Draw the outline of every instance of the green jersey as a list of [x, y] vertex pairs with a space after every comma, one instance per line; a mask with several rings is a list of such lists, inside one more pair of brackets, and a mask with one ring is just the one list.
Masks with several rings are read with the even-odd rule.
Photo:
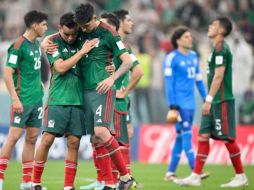
[[51, 76], [49, 92], [48, 105], [83, 105], [83, 87], [82, 80], [81, 65], [81, 61], [75, 65], [69, 70], [63, 74], [58, 73], [54, 68], [54, 62], [60, 59], [66, 60], [73, 56], [78, 50], [78, 45], [77, 41], [72, 44], [67, 43], [61, 38], [60, 34], [57, 34], [52, 37], [52, 41], [58, 45], [58, 49], [52, 55], [48, 54], [47, 55], [51, 68]]
[[221, 102], [225, 100], [230, 100], [234, 99], [232, 89], [232, 54], [229, 48], [229, 47], [225, 41], [218, 43], [212, 50], [211, 54], [208, 61], [208, 65], [209, 67], [207, 72], [208, 84], [209, 91], [215, 74], [215, 69], [222, 66], [225, 67], [225, 71], [223, 79], [220, 87], [213, 100], [213, 103], [216, 104]]
[[8, 56], [6, 66], [13, 68], [15, 71], [13, 74], [14, 85], [18, 96], [23, 105], [32, 105], [37, 103], [41, 100], [43, 96], [43, 92], [41, 82], [41, 54], [40, 45], [38, 40], [31, 42], [23, 36], [21, 36], [8, 48]]
[[98, 83], [109, 77], [109, 75], [105, 69], [105, 67], [111, 63], [113, 57], [117, 57], [126, 52], [124, 45], [122, 42], [120, 37], [116, 31], [112, 30], [109, 26], [102, 22], [100, 22], [99, 26], [93, 31], [89, 33], [82, 32], [80, 36], [81, 44], [85, 42], [86, 40], [90, 40], [94, 38], [98, 38], [98, 42], [95, 48], [94, 48], [87, 54], [82, 65], [82, 70], [84, 81], [84, 89], [92, 90], [96, 88]]
[[[129, 72], [126, 73], [120, 77], [115, 82], [116, 89], [118, 90], [126, 88], [129, 82], [130, 78]], [[116, 101], [115, 105], [117, 110], [123, 112], [127, 112], [128, 110], [128, 103], [129, 99], [130, 98], [126, 97], [123, 99], [116, 99]], [[132, 60], [132, 69], [139, 64], [139, 63], [136, 57], [132, 52], [131, 48], [127, 45], [129, 44], [125, 44], [125, 46]], [[118, 58], [120, 57], [115, 57], [114, 56], [113, 61], [116, 67], [116, 71], [119, 68], [122, 63], [122, 61]]]

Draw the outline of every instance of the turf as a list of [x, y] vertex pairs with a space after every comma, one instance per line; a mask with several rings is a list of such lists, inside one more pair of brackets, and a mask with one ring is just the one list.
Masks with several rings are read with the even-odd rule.
[[[133, 163], [132, 167], [133, 171], [133, 176], [140, 182], [144, 183], [144, 190], [181, 190], [185, 189], [190, 190], [212, 190], [221, 189], [219, 185], [228, 181], [232, 177], [234, 176], [233, 170], [231, 166], [214, 166], [212, 165], [206, 166], [205, 170], [210, 172], [211, 176], [207, 179], [203, 181], [202, 187], [181, 187], [171, 183], [163, 181], [163, 177], [167, 168], [167, 166], [163, 164], [149, 164]], [[43, 176], [43, 185], [49, 189], [47, 190], [59, 190], [63, 189], [64, 164], [63, 161], [48, 161]], [[4, 190], [18, 190], [20, 185], [21, 177], [21, 166], [20, 162], [11, 161], [6, 172], [4, 184]], [[82, 161], [79, 165], [78, 171], [75, 183], [76, 190], [78, 190], [81, 185], [85, 185], [90, 183], [94, 181], [96, 176], [94, 168], [92, 162], [88, 162]], [[249, 179], [249, 186], [245, 189], [250, 190], [254, 190], [254, 166], [246, 166], [245, 169]], [[177, 176], [186, 176], [190, 173], [189, 168], [185, 165], [181, 165], [177, 171]]]

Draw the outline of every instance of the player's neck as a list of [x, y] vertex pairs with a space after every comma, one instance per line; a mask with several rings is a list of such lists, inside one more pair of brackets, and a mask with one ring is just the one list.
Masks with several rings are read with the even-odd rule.
[[126, 34], [125, 33], [123, 29], [121, 28], [119, 28], [118, 32], [122, 40], [124, 40]]
[[31, 42], [34, 42], [37, 37], [38, 37], [36, 33], [30, 29], [27, 29], [23, 35], [25, 38]]
[[224, 38], [222, 35], [218, 35], [216, 36], [212, 39], [213, 46], [215, 47], [216, 45], [217, 44], [225, 39]]
[[178, 51], [185, 55], [189, 54], [188, 53], [188, 49], [182, 47], [178, 47]]

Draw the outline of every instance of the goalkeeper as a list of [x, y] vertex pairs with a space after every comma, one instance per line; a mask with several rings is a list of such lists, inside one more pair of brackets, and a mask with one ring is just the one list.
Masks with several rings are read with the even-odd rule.
[[[165, 90], [167, 99], [168, 105], [170, 109], [168, 114], [167, 119], [169, 123], [176, 122], [175, 126], [176, 130], [176, 138], [175, 143], [173, 147], [171, 155], [171, 159], [169, 163], [168, 170], [163, 180], [172, 181], [176, 179], [175, 172], [180, 160], [181, 153], [184, 151], [191, 169], [192, 171], [194, 167], [194, 151], [192, 145], [192, 125], [194, 116], [195, 106], [195, 91], [194, 87], [195, 83], [201, 96], [204, 101], [208, 93], [207, 92], [200, 72], [199, 65], [199, 61], [197, 53], [191, 50], [192, 48], [192, 36], [188, 28], [183, 26], [178, 26], [173, 32], [171, 38], [171, 42], [174, 48], [174, 50], [168, 54], [167, 54], [163, 63], [164, 67]], [[210, 174], [204, 173], [203, 176], [205, 178]]]

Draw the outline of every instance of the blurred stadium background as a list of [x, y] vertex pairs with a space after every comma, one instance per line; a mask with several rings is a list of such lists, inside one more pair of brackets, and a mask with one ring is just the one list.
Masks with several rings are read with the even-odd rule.
[[[144, 75], [138, 86], [132, 94], [132, 118], [135, 129], [135, 137], [132, 143], [132, 159], [146, 163], [166, 163], [170, 157], [169, 153], [172, 146], [172, 140], [175, 134], [173, 128], [166, 125], [165, 118], [168, 109], [164, 93], [162, 61], [166, 53], [172, 50], [172, 46], [170, 40], [170, 33], [175, 26], [181, 24], [187, 25], [191, 28], [195, 43], [194, 48], [199, 53], [201, 69], [205, 79], [206, 63], [210, 47], [206, 33], [209, 21], [219, 15], [226, 15], [232, 19], [234, 23], [234, 30], [227, 40], [230, 45], [234, 55], [233, 72], [233, 82], [236, 101], [238, 140], [241, 146], [243, 154], [242, 155], [243, 160], [246, 165], [254, 165], [254, 65], [254, 0], [89, 0], [0, 0], [0, 148], [8, 133], [10, 101], [8, 93], [3, 80], [3, 70], [5, 63], [7, 49], [14, 39], [24, 31], [23, 16], [28, 10], [35, 9], [42, 10], [49, 14], [49, 29], [47, 34], [56, 33], [60, 15], [66, 12], [74, 10], [78, 4], [89, 2], [95, 5], [98, 16], [104, 11], [113, 11], [121, 8], [129, 10], [134, 23], [134, 32], [127, 38], [131, 45], [139, 60], [144, 71]], [[211, 164], [229, 164], [228, 156], [224, 148], [220, 143], [212, 142], [212, 147], [210, 156], [208, 162]], [[65, 147], [63, 139], [58, 139], [51, 149], [50, 159], [63, 159], [65, 154]], [[91, 159], [91, 148], [89, 144], [89, 137], [83, 137], [79, 154], [82, 159]], [[48, 86], [49, 68], [45, 55], [42, 58], [42, 80]], [[196, 140], [197, 127], [200, 122], [201, 99], [197, 97], [197, 109], [195, 117], [194, 138], [194, 144]], [[14, 159], [20, 160], [22, 140], [20, 140], [17, 145], [13, 154]], [[183, 158], [182, 163], [186, 162]]]

